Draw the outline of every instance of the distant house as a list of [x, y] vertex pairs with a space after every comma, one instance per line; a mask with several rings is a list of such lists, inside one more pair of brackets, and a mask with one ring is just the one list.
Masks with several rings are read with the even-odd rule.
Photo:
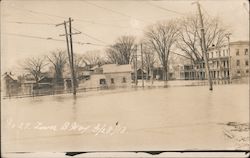
[[105, 76], [107, 86], [111, 88], [114, 87], [127, 87], [131, 85], [132, 79], [131, 77], [132, 69], [130, 64], [122, 65], [112, 64], [102, 65], [103, 71], [103, 73]]
[[28, 94], [32, 94], [33, 92], [33, 87], [35, 86], [36, 82], [35, 80], [23, 80], [25, 81], [21, 82], [21, 94], [25, 94], [23, 95]]
[[132, 82], [131, 76], [132, 70], [131, 65], [127, 64], [128, 65], [107, 64], [100, 67], [95, 67], [94, 71], [93, 69], [93, 74], [91, 74], [90, 79], [79, 85], [80, 88], [98, 88], [96, 87], [103, 88], [109, 88], [122, 87], [126, 87], [131, 86], [131, 82]]
[[38, 82], [38, 84], [33, 88], [35, 89], [50, 88], [54, 85], [53, 84], [54, 78], [47, 76], [45, 76], [41, 78]]
[[14, 95], [18, 93], [18, 89], [20, 85], [18, 82], [17, 78], [10, 72], [9, 73], [7, 72], [5, 73], [4, 73], [2, 77], [3, 83], [3, 94], [6, 96], [10, 96]]
[[[141, 69], [140, 67], [138, 70], [137, 68], [137, 79], [141, 80], [142, 79], [142, 75], [143, 73], [143, 77], [146, 81], [147, 77], [147, 72], [146, 71]], [[134, 81], [134, 76], [135, 76], [133, 71], [132, 74], [132, 78]], [[148, 75], [148, 77], [149, 77], [149, 76]]]

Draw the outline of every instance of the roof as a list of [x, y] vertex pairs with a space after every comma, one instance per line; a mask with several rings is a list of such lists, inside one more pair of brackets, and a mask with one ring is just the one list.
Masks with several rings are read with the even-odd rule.
[[103, 68], [103, 73], [113, 73], [128, 72], [132, 72], [132, 68], [130, 64], [123, 65], [111, 64], [107, 64], [100, 67]]
[[37, 82], [33, 80], [32, 80], [26, 80], [22, 83], [25, 84], [33, 84]]
[[18, 80], [18, 78], [11, 73], [6, 73], [8, 72], [5, 73], [2, 75], [4, 78], [8, 76], [9, 77], [13, 80]]
[[230, 45], [234, 45], [235, 43], [235, 45], [240, 44], [244, 44], [249, 45], [249, 41], [233, 41], [235, 42], [230, 42]]

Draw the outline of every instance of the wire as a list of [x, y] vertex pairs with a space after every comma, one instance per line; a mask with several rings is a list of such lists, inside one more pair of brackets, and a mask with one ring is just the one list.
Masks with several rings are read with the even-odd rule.
[[89, 37], [90, 38], [94, 39], [94, 40], [104, 43], [105, 44], [107, 43], [97, 38], [90, 35], [79, 30], [73, 27], [72, 27], [74, 30], [80, 32], [85, 35]]
[[[81, 22], [97, 25], [99, 26], [101, 25], [105, 26], [109, 26], [119, 28], [124, 28], [122, 29], [126, 28], [126, 29], [128, 28], [132, 28], [130, 27], [117, 25], [111, 24], [107, 24], [94, 21], [81, 19], [75, 18], [74, 19]], [[43, 15], [44, 15], [56, 18], [64, 19], [64, 20], [69, 18], [67, 17], [65, 17], [52, 14], [45, 13], [31, 10], [27, 9], [20, 8], [11, 6], [9, 6], [15, 9], [17, 9], [29, 12], [34, 14]], [[136, 29], [138, 28], [134, 28], [132, 29]]]
[[[51, 38], [53, 37], [46, 37], [34, 36], [22, 34], [14, 33], [2, 33], [4, 34], [12, 36], [16, 36], [28, 38], [38, 39], [47, 40], [54, 41], [65, 42], [66, 40]], [[87, 43], [81, 42], [75, 41], [77, 42], [73, 42], [73, 43], [81, 45], [85, 45], [85, 44], [89, 45], [102, 46], [106, 46], [104, 45], [97, 44], [86, 42]]]
[[84, 2], [97, 7], [111, 12], [121, 15], [126, 17], [135, 19], [141, 21], [145, 23], [147, 23], [147, 21], [137, 18], [135, 18], [129, 15], [125, 14], [121, 12], [119, 12], [115, 10], [101, 6], [94, 3], [88, 2], [89, 1], [84, 1]]
[[16, 7], [13, 6], [9, 6], [15, 9], [23, 10], [31, 13], [44, 15], [52, 17], [56, 17], [61, 19], [65, 19], [65, 17], [52, 14], [50, 14], [42, 12], [32, 10], [28, 9], [21, 8], [14, 6]]
[[13, 23], [22, 24], [26, 24], [39, 25], [51, 25], [51, 26], [56, 24], [48, 23], [38, 23], [30, 22], [16, 21], [5, 21], [8, 23]]
[[165, 8], [161, 6], [154, 4], [148, 1], [147, 0], [147, 4], [148, 4], [157, 8], [164, 10], [168, 12], [170, 12], [181, 15], [186, 15], [183, 13], [179, 12]]

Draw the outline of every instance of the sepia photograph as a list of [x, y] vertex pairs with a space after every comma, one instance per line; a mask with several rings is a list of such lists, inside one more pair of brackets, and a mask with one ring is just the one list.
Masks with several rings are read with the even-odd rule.
[[1, 0], [1, 32], [1, 135], [1, 158], [23, 158], [104, 157], [108, 158], [117, 157], [162, 157], [249, 157], [250, 146], [249, 65], [249, 23], [250, 15], [248, 0], [132, 0]]

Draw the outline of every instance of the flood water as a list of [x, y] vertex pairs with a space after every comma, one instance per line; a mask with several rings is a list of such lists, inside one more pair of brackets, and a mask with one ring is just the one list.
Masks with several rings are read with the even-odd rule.
[[[237, 85], [221, 85], [215, 86], [213, 91], [209, 91], [207, 86], [187, 87], [175, 87], [148, 89], [128, 90], [121, 92], [111, 91], [105, 92], [81, 93], [74, 97], [69, 94], [59, 96], [45, 96], [32, 98], [10, 99], [2, 99], [2, 148], [4, 152], [28, 151], [32, 152], [43, 151], [56, 151], [60, 152], [64, 151], [121, 151], [144, 150], [219, 150], [246, 149], [246, 142], [230, 139], [230, 136], [235, 139], [237, 134], [230, 134], [226, 123], [233, 122], [240, 124], [249, 124], [249, 87], [246, 83]], [[239, 135], [249, 135], [249, 129], [243, 133], [239, 133]]]

